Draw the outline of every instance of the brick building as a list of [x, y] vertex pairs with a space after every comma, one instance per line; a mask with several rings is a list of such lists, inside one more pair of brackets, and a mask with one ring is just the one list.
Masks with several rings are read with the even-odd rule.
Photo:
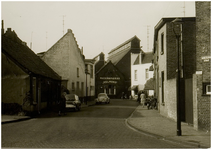
[[122, 94], [123, 91], [124, 93], [125, 87], [125, 80], [124, 76], [114, 64], [110, 61], [103, 66], [103, 67], [97, 71], [95, 76], [96, 80], [95, 79], [96, 85], [96, 92], [97, 96], [99, 93], [107, 93], [107, 95], [111, 98], [121, 98]]
[[[158, 109], [162, 115], [176, 120], [176, 86], [177, 88], [176, 81], [176, 74], [178, 58], [177, 57], [177, 48], [176, 39], [175, 35], [173, 31], [173, 27], [171, 22], [177, 18], [162, 18], [155, 27], [154, 44], [154, 66], [155, 90], [155, 95], [158, 100]], [[196, 65], [195, 61], [196, 57], [195, 32], [195, 17], [182, 17], [183, 24], [181, 24], [181, 37], [179, 45], [180, 45], [180, 56], [179, 56], [181, 72], [180, 79], [180, 86], [181, 120], [190, 124], [193, 124], [193, 99], [192, 84], [193, 74], [195, 73]]]
[[209, 1], [205, 2], [201, 1], [199, 2], [195, 2], [196, 6], [196, 71], [193, 75], [193, 90], [194, 110], [193, 108], [194, 114], [194, 127], [197, 129], [202, 129], [211, 130], [211, 98], [211, 47], [210, 43], [211, 43], [211, 2]]

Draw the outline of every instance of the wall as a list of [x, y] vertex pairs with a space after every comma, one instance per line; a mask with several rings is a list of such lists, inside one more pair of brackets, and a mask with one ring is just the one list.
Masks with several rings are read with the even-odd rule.
[[[85, 68], [84, 59], [81, 53], [81, 51], [78, 47], [77, 43], [73, 34], [71, 30], [69, 29], [68, 28], [68, 32], [56, 43], [43, 55], [42, 59], [57, 73], [61, 76], [62, 76], [62, 80], [67, 80], [67, 89], [72, 93], [79, 95], [79, 97], [81, 97], [85, 96], [85, 92], [86, 88], [85, 87], [86, 83]], [[79, 76], [77, 76], [77, 68], [79, 68]], [[77, 89], [77, 82], [79, 82], [79, 89]], [[74, 83], [75, 88], [72, 88], [72, 83]], [[83, 88], [82, 86], [83, 83]]]
[[[114, 95], [109, 95], [110, 98], [120, 98], [122, 96], [122, 92], [124, 92], [125, 88], [125, 79], [123, 75], [119, 71], [111, 62], [110, 62], [103, 67], [96, 75], [96, 87], [95, 85], [96, 91], [96, 95], [97, 95], [104, 92], [104, 86], [111, 85], [115, 86], [116, 88], [116, 94]], [[111, 79], [107, 79], [107, 77], [111, 77], [113, 78]], [[101, 77], [106, 77], [106, 78], [101, 79], [103, 78]]]
[[[211, 95], [203, 95], [203, 82], [209, 82], [211, 83], [211, 48], [211, 17], [211, 2], [209, 1], [207, 2], [195, 2], [196, 6], [196, 70], [197, 70], [195, 74], [193, 74], [194, 79], [193, 80], [193, 91], [197, 92], [193, 94], [194, 102], [194, 125], [195, 129], [200, 129], [211, 130]], [[210, 58], [206, 59], [203, 58], [207, 56]]]
[[21, 105], [23, 105], [22, 104], [27, 92], [29, 92], [30, 87], [29, 86], [29, 75], [28, 75], [24, 72], [14, 63], [7, 57], [2, 53], [2, 79], [1, 77], [2, 85], [2, 102], [7, 103], [17, 103]]
[[[140, 60], [140, 64], [132, 65], [131, 68], [131, 88], [134, 85], [140, 85], [140, 87], [144, 87], [145, 84], [148, 79], [153, 78], [153, 71], [149, 71], [149, 77], [150, 78], [146, 78], [146, 71], [144, 70], [148, 69], [149, 70], [149, 68], [152, 64], [151, 63], [141, 64], [141, 62]], [[135, 80], [135, 70], [137, 70], [137, 80]], [[134, 55], [138, 55], [137, 56], [141, 54], [131, 54], [131, 57], [134, 57]], [[131, 93], [133, 97], [134, 95], [134, 91], [132, 89]], [[137, 90], [141, 90], [143, 89], [139, 89]], [[151, 95], [151, 92], [150, 93]]]

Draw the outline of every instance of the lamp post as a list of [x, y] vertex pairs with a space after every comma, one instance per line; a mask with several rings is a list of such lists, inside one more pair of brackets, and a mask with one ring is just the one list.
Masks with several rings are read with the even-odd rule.
[[87, 67], [85, 70], [86, 78], [86, 94], [85, 101], [87, 106], [87, 97], [88, 92], [87, 88], [88, 90], [87, 85], [87, 74], [89, 74]]
[[177, 44], [177, 62], [176, 79], [176, 84], [177, 88], [176, 90], [177, 94], [176, 99], [176, 105], [177, 109], [176, 107], [177, 113], [176, 111], [177, 117], [177, 136], [181, 136], [182, 135], [181, 126], [181, 115], [180, 94], [180, 86], [181, 70], [181, 63], [179, 63], [183, 60], [180, 59], [180, 39], [182, 31], [181, 32], [182, 19], [180, 18], [176, 18], [176, 19], [172, 21], [173, 32], [174, 32], [176, 38]]

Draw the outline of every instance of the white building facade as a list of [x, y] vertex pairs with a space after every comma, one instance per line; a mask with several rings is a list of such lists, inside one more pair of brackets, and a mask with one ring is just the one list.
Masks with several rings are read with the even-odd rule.
[[[137, 96], [137, 92], [144, 89], [146, 81], [153, 77], [153, 71], [150, 71], [149, 68], [151, 67], [152, 63], [152, 53], [145, 53], [142, 51], [138, 54], [131, 53], [131, 96], [134, 97], [135, 97], [136, 94]], [[154, 91], [152, 90], [148, 90], [148, 95], [150, 96], [154, 94]]]

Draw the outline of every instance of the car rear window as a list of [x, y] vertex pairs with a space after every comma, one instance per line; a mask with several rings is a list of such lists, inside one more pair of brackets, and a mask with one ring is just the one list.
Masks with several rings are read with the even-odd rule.
[[106, 96], [106, 94], [105, 93], [101, 93], [97, 96]]

